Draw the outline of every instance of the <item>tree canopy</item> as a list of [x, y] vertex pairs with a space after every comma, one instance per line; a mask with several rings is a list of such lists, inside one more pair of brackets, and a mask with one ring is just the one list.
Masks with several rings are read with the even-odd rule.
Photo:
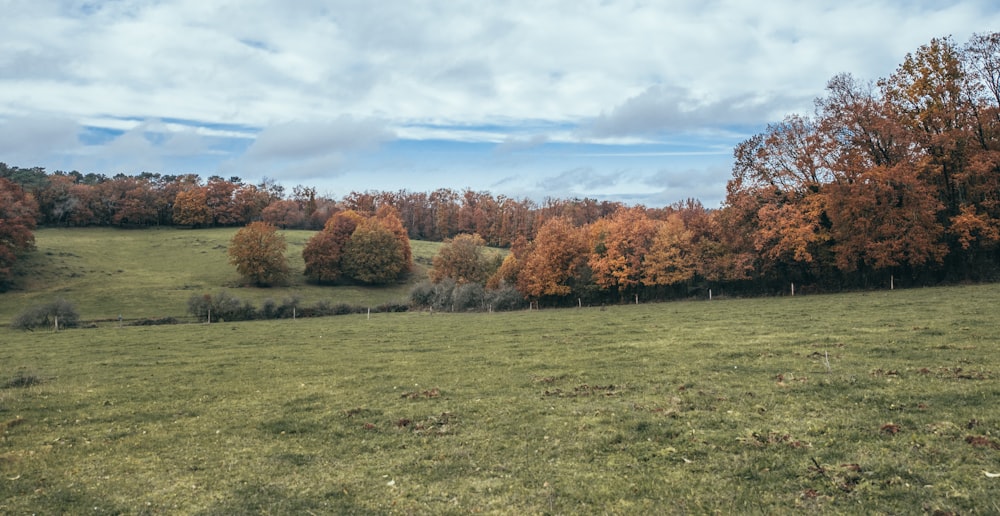
[[287, 260], [285, 256], [286, 244], [285, 238], [277, 232], [277, 228], [268, 222], [254, 222], [239, 230], [233, 237], [228, 250], [230, 262], [247, 281], [258, 286], [267, 286], [282, 282], [286, 279], [289, 271]]
[[38, 206], [33, 196], [25, 191], [21, 186], [5, 178], [0, 177], [0, 290], [4, 289], [11, 278], [13, 266], [19, 255], [33, 248]]

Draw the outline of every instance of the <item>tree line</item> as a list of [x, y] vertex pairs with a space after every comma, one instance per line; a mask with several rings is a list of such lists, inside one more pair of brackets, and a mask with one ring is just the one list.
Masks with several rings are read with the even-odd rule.
[[[242, 225], [261, 220], [276, 227], [320, 230], [312, 250], [327, 260], [307, 260], [307, 276], [318, 282], [335, 282], [344, 272], [345, 231], [359, 228], [359, 219], [384, 221], [389, 209], [400, 226], [375, 231], [469, 246], [461, 235], [476, 235], [474, 243], [511, 249], [504, 261], [468, 264], [468, 270], [432, 273], [433, 285], [446, 281], [492, 288], [514, 288], [528, 300], [557, 303], [618, 301], [635, 297], [662, 298], [703, 294], [708, 290], [754, 294], [787, 291], [792, 284], [819, 290], [996, 279], [1000, 270], [1000, 33], [974, 35], [964, 46], [948, 38], [936, 38], [908, 55], [890, 76], [866, 82], [844, 73], [831, 79], [811, 114], [791, 114], [740, 144], [734, 149], [734, 166], [722, 207], [708, 210], [692, 198], [659, 209], [591, 199], [548, 199], [541, 203], [482, 192], [442, 189], [431, 192], [352, 192], [338, 200], [318, 195], [314, 188], [298, 186], [288, 193], [270, 179], [251, 186], [237, 178], [143, 175], [107, 177], [0, 166], [0, 191], [15, 199], [0, 206], [29, 227], [36, 225], [112, 225], [136, 227], [171, 224], [196, 227]], [[0, 255], [0, 274], [13, 255]]]

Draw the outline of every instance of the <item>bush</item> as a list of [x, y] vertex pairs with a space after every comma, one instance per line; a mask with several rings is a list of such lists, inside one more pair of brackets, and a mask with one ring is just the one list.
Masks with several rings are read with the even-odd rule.
[[429, 307], [435, 310], [444, 311], [484, 311], [490, 309], [497, 311], [507, 311], [520, 309], [525, 306], [524, 296], [511, 285], [503, 284], [498, 289], [486, 289], [478, 283], [468, 283], [458, 286], [454, 280], [447, 278], [436, 284], [426, 281], [415, 286], [410, 293], [410, 305], [416, 307]]
[[516, 290], [513, 286], [505, 284], [496, 289], [487, 291], [485, 301], [488, 306], [491, 306], [493, 311], [510, 311], [524, 308], [525, 304], [525, 300], [522, 294]]
[[191, 296], [188, 301], [188, 312], [200, 320], [205, 322], [211, 315], [211, 321], [239, 321], [256, 319], [257, 311], [249, 301], [243, 302], [223, 290], [213, 296], [209, 294]]
[[264, 300], [259, 312], [259, 316], [263, 319], [270, 319], [277, 318], [277, 303], [273, 299], [269, 298]]
[[179, 322], [176, 318], [172, 317], [165, 317], [161, 318], [146, 318], [137, 320], [129, 324], [131, 326], [146, 326], [165, 325], [169, 325], [178, 324]]
[[277, 306], [275, 310], [275, 318], [292, 318], [302, 316], [302, 311], [300, 307], [301, 303], [301, 297], [296, 295], [291, 297], [290, 297], [283, 300], [281, 305]]
[[447, 278], [435, 284], [434, 285], [431, 306], [433, 309], [441, 311], [452, 311], [454, 306], [453, 299], [453, 294], [456, 286], [456, 282], [449, 278]]
[[333, 315], [333, 307], [329, 300], [320, 300], [314, 304], [311, 308], [307, 308], [304, 312], [305, 316], [312, 317], [319, 317]]
[[53, 327], [57, 319], [60, 328], [69, 328], [76, 327], [79, 322], [79, 316], [72, 303], [63, 299], [57, 299], [51, 303], [44, 305], [29, 308], [14, 318], [11, 324], [11, 328], [31, 330], [39, 328]]
[[30, 374], [26, 374], [22, 371], [18, 371], [18, 373], [12, 378], [2, 384], [2, 388], [6, 389], [17, 388], [24, 388], [40, 384], [42, 383], [42, 379], [35, 375]]
[[433, 305], [435, 293], [435, 285], [428, 280], [419, 283], [412, 288], [410, 292], [410, 302], [413, 306], [420, 307], [428, 307]]
[[452, 293], [453, 311], [475, 311], [484, 309], [485, 290], [482, 285], [475, 283], [468, 283], [455, 287]]
[[357, 308], [345, 303], [340, 303], [333, 306], [333, 311], [332, 315], [345, 315], [360, 312]]
[[398, 301], [392, 301], [379, 305], [375, 310], [382, 313], [397, 312], [405, 312], [409, 310], [409, 305], [404, 302]]

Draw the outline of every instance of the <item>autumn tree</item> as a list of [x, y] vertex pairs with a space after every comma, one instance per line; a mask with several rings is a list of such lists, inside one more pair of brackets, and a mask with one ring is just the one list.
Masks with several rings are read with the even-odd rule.
[[657, 232], [657, 222], [650, 219], [642, 207], [621, 208], [609, 218], [599, 220], [590, 226], [592, 237], [591, 251], [588, 262], [596, 284], [615, 293], [620, 294], [638, 289], [645, 275], [644, 262], [650, 250]]
[[24, 191], [22, 187], [7, 179], [0, 177], [0, 291], [9, 282], [12, 276], [12, 268], [19, 255], [34, 248], [34, 236], [33, 232], [38, 215], [38, 206], [33, 196]]
[[769, 125], [765, 132], [741, 143], [735, 150], [734, 176], [728, 185], [727, 205], [746, 211], [745, 219], [752, 227], [755, 248], [770, 262], [812, 264], [829, 239], [823, 220], [825, 200], [822, 190], [831, 176], [826, 160], [824, 136], [811, 119], [799, 116], [789, 116], [782, 123]]
[[199, 186], [191, 189], [179, 192], [175, 197], [173, 209], [173, 219], [175, 224], [186, 226], [206, 226], [210, 224], [212, 220], [210, 211], [207, 202], [207, 191]]
[[130, 226], [139, 226], [154, 225], [158, 219], [158, 208], [159, 198], [148, 180], [131, 177], [125, 177], [114, 180], [120, 184], [120, 196], [116, 201], [115, 212], [112, 216], [112, 222], [117, 225]]
[[261, 220], [262, 211], [268, 206], [270, 199], [267, 193], [255, 185], [241, 185], [233, 194], [232, 202], [236, 219], [245, 223]]
[[858, 180], [829, 186], [829, 213], [836, 265], [841, 270], [851, 272], [863, 268], [876, 271], [898, 266], [920, 266], [930, 262], [940, 262], [947, 251], [941, 239], [943, 229], [936, 217], [942, 206], [931, 186], [920, 181], [915, 169], [906, 164], [900, 164], [893, 167], [873, 167], [865, 171]]
[[527, 297], [535, 299], [564, 297], [574, 292], [574, 288], [582, 287], [587, 278], [588, 238], [585, 230], [573, 226], [569, 219], [562, 217], [548, 219], [541, 227], [520, 267], [517, 282], [517, 290]]
[[236, 266], [237, 270], [243, 278], [257, 286], [266, 286], [282, 282], [286, 279], [289, 271], [287, 261], [285, 256], [286, 244], [285, 238], [277, 232], [277, 228], [270, 224], [258, 221], [250, 224], [239, 230], [232, 239], [228, 250], [230, 264]]
[[412, 252], [407, 231], [404, 227], [397, 211], [394, 207], [388, 204], [382, 204], [376, 211], [375, 218], [381, 226], [388, 230], [394, 235], [398, 242], [403, 266], [402, 273], [407, 273], [411, 271], [413, 266]]
[[261, 215], [262, 220], [270, 223], [284, 229], [295, 228], [301, 228], [304, 224], [306, 219], [304, 211], [297, 201], [284, 199], [274, 201], [269, 204], [262, 210]]
[[485, 241], [477, 234], [461, 234], [445, 242], [433, 259], [433, 266], [429, 273], [432, 282], [437, 283], [447, 278], [454, 280], [457, 284], [476, 283], [485, 284], [495, 267], [491, 266], [491, 260], [484, 255]]
[[64, 225], [76, 202], [70, 192], [76, 181], [73, 176], [62, 174], [52, 174], [43, 188], [35, 195], [38, 205], [42, 224], [55, 225]]
[[664, 221], [658, 225], [649, 250], [645, 258], [641, 281], [644, 286], [669, 286], [684, 283], [693, 279], [698, 269], [697, 257], [697, 250], [694, 242], [695, 234], [688, 229], [680, 213], [673, 213]]
[[347, 210], [338, 213], [328, 220], [323, 230], [316, 233], [307, 243], [303, 251], [303, 257], [305, 264], [305, 275], [312, 280], [319, 283], [330, 283], [341, 279], [344, 273], [342, 260], [345, 247], [360, 222], [364, 220], [363, 216], [352, 210]]
[[342, 264], [343, 271], [346, 276], [366, 284], [386, 284], [399, 280], [402, 275], [408, 271], [408, 265], [405, 259], [406, 253], [397, 235], [374, 218], [368, 218], [359, 223], [343, 249]]

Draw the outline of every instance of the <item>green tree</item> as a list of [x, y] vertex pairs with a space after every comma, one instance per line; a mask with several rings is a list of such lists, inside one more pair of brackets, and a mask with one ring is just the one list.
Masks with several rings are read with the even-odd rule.
[[248, 281], [258, 286], [265, 286], [281, 282], [287, 278], [288, 270], [287, 260], [284, 254], [286, 247], [286, 242], [284, 236], [278, 234], [276, 226], [263, 222], [254, 222], [239, 230], [234, 236], [229, 247], [230, 264], [236, 266], [239, 273]]

